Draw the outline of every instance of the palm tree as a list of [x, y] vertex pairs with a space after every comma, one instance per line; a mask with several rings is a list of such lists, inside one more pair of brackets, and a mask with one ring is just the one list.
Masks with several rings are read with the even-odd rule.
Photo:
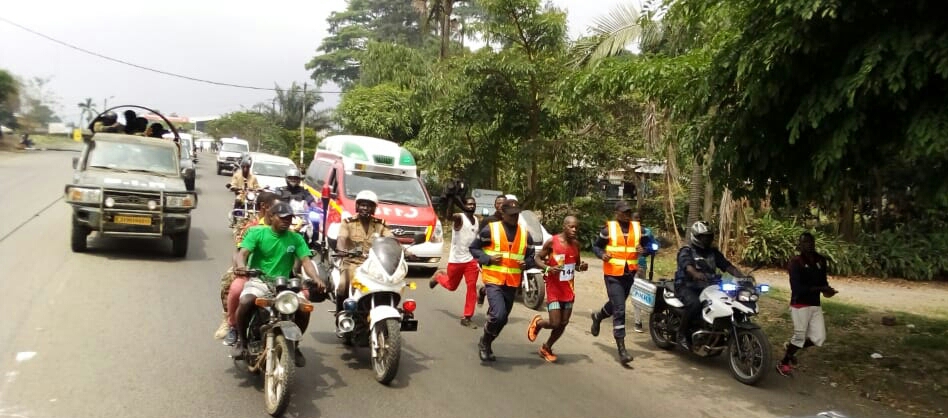
[[[663, 35], [663, 27], [658, 19], [667, 11], [667, 6], [660, 0], [647, 0], [640, 11], [631, 4], [619, 5], [608, 14], [597, 18], [590, 29], [591, 35], [575, 42], [571, 49], [571, 63], [577, 67], [588, 67], [603, 59], [620, 55], [630, 54], [629, 47], [635, 45], [641, 50], [654, 50], [661, 42]], [[666, 225], [669, 232], [673, 232], [679, 247], [681, 242], [675, 217], [675, 195], [678, 188], [678, 173], [677, 160], [679, 145], [675, 137], [664, 135], [667, 123], [666, 114], [654, 100], [650, 98], [646, 100], [643, 128], [643, 133], [649, 153], [665, 154], [666, 166], [664, 177], [666, 186]]]
[[77, 104], [81, 111], [80, 120], [80, 126], [85, 126], [88, 119], [89, 123], [98, 113], [95, 108], [95, 105], [92, 98], [86, 98], [84, 101]]

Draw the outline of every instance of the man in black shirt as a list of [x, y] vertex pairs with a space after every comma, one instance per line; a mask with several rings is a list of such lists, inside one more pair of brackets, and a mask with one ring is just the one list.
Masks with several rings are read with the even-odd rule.
[[794, 332], [789, 342], [785, 344], [786, 354], [777, 367], [779, 373], [787, 377], [792, 371], [792, 366], [797, 363], [795, 355], [801, 349], [812, 346], [821, 346], [825, 340], [826, 334], [820, 296], [832, 297], [838, 292], [828, 285], [826, 270], [828, 265], [826, 259], [815, 251], [815, 239], [811, 233], [803, 233], [799, 238], [798, 246], [799, 254], [790, 261], [788, 268], [791, 290], [791, 297], [790, 301], [791, 315], [794, 325]]

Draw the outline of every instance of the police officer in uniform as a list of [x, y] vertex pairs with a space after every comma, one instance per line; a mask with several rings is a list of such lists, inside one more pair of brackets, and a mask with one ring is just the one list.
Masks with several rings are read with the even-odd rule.
[[336, 247], [340, 251], [360, 251], [364, 255], [360, 257], [347, 257], [343, 259], [342, 272], [344, 279], [336, 289], [336, 311], [341, 313], [343, 301], [348, 297], [348, 288], [355, 270], [359, 266], [363, 263], [374, 239], [378, 237], [393, 237], [392, 233], [383, 220], [374, 216], [378, 203], [378, 198], [374, 192], [367, 190], [363, 190], [356, 195], [356, 216], [351, 217], [344, 220], [339, 230]]

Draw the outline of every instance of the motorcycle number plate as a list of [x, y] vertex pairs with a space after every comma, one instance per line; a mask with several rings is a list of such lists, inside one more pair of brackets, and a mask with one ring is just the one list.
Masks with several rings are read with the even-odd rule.
[[114, 222], [119, 224], [138, 225], [150, 226], [152, 223], [151, 217], [132, 216], [120, 215], [116, 215], [114, 218]]
[[570, 264], [566, 264], [562, 266], [562, 271], [561, 269], [560, 274], [559, 281], [568, 281], [573, 279], [575, 274], [575, 270], [576, 264], [571, 262]]
[[401, 331], [417, 331], [418, 327], [418, 321], [414, 319], [406, 319], [401, 322]]

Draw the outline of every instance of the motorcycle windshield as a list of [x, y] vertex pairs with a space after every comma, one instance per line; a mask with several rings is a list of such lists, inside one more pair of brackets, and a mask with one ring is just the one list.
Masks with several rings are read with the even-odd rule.
[[380, 265], [389, 277], [394, 274], [399, 266], [401, 260], [402, 250], [402, 246], [395, 238], [389, 237], [379, 237], [374, 240], [370, 251], [374, 254]]
[[520, 213], [519, 219], [519, 223], [525, 227], [533, 240], [532, 245], [541, 245], [545, 238], [544, 229], [535, 213], [529, 210], [525, 210]]

